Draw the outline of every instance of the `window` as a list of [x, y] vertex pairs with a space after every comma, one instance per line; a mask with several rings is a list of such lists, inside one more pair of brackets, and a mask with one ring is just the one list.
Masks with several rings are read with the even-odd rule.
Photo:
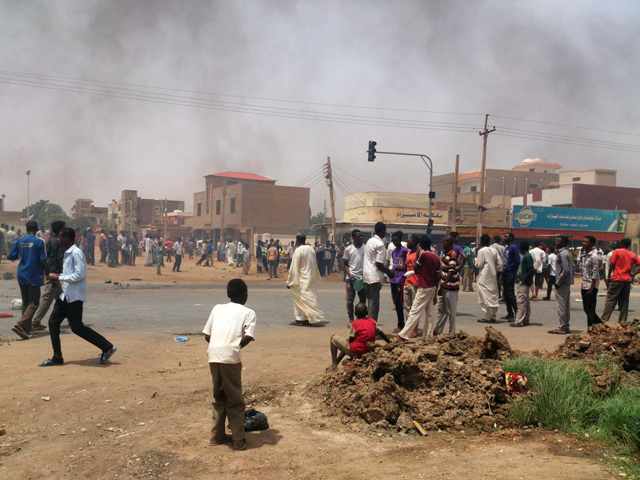
[[216, 200], [216, 215], [220, 215], [221, 213], [221, 200]]
[[230, 201], [230, 213], [233, 214], [236, 212], [236, 200], [235, 198], [231, 198]]
[[470, 189], [471, 192], [477, 192], [478, 190], [477, 186], [473, 185], [475, 186], [471, 186]]
[[202, 216], [202, 204], [200, 203], [198, 203], [196, 209], [196, 216]]
[[573, 182], [577, 182], [581, 181], [581, 177], [573, 177], [572, 180]]

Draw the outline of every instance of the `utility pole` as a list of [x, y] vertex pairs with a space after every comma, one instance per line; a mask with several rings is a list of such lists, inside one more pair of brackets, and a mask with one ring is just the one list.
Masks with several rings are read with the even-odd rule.
[[453, 187], [453, 205], [452, 203], [453, 211], [453, 216], [451, 221], [450, 219], [451, 230], [454, 231], [457, 229], [457, 220], [458, 202], [459, 168], [459, 154], [456, 155], [455, 168]]
[[26, 171], [27, 183], [27, 203], [26, 214], [28, 220], [30, 216], [31, 205], [30, 198], [30, 179], [31, 171], [30, 169]]
[[488, 130], [488, 124], [489, 114], [485, 114], [484, 129], [478, 133], [483, 138], [481, 164], [481, 179], [478, 210], [479, 210], [477, 230], [476, 233], [476, 245], [480, 245], [480, 236], [481, 238], [484, 219], [484, 212], [486, 209], [484, 205], [485, 199], [486, 177], [486, 155], [488, 135], [496, 130], [495, 126]]
[[527, 207], [528, 205], [528, 194], [529, 182], [528, 177], [525, 177], [524, 182], [523, 204], [523, 207]]
[[167, 201], [166, 196], [164, 200], [163, 215], [163, 235], [165, 242], [167, 239]]
[[326, 181], [329, 188], [330, 199], [332, 220], [331, 226], [332, 228], [332, 242], [336, 244], [336, 222], [335, 201], [334, 192], [333, 177], [330, 157], [327, 157], [326, 165], [325, 163], [324, 168], [324, 172]]

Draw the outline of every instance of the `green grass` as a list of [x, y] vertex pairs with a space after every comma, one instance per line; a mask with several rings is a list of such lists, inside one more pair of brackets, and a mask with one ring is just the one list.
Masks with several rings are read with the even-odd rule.
[[[588, 367], [584, 363], [520, 357], [504, 362], [505, 370], [525, 373], [529, 380], [529, 393], [514, 400], [510, 410], [511, 419], [522, 425], [538, 425], [571, 433], [587, 433], [596, 438], [616, 447], [620, 453], [620, 459], [616, 463], [633, 478], [640, 478], [640, 388], [620, 385], [621, 371], [608, 358], [604, 357]], [[611, 387], [602, 392], [594, 388], [592, 373], [597, 376], [606, 371], [611, 379]]]

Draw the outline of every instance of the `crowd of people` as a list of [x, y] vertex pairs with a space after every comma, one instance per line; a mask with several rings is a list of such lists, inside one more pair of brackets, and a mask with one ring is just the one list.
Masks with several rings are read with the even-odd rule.
[[[323, 325], [324, 317], [316, 293], [319, 277], [337, 270], [344, 274], [348, 336], [334, 335], [330, 338], [331, 365], [334, 369], [345, 357], [356, 357], [372, 350], [377, 340], [391, 341], [378, 327], [381, 295], [387, 284], [395, 312], [395, 334], [400, 341], [455, 333], [459, 292], [475, 290], [484, 316], [479, 322], [496, 323], [501, 299], [505, 306], [504, 318], [514, 327], [528, 327], [532, 319], [531, 299], [550, 300], [555, 293], [558, 326], [549, 333], [569, 334], [571, 290], [575, 275], [579, 273], [581, 298], [589, 329], [608, 320], [617, 306], [619, 310], [619, 323], [627, 323], [630, 291], [640, 260], [631, 250], [631, 241], [623, 238], [609, 253], [599, 249], [595, 237], [585, 236], [580, 248], [570, 249], [568, 237], [560, 237], [553, 246], [516, 240], [511, 232], [493, 239], [482, 234], [479, 245], [461, 245], [454, 231], [435, 246], [428, 235], [410, 235], [406, 240], [402, 231], [393, 231], [388, 244], [386, 224], [376, 223], [373, 235], [365, 241], [361, 230], [352, 230], [350, 242], [342, 249], [329, 244], [307, 245], [304, 234], [284, 247], [276, 240], [257, 242], [255, 253], [258, 269], [276, 279], [281, 263], [288, 266], [286, 285], [292, 295], [295, 326]], [[40, 365], [46, 367], [64, 365], [60, 337], [60, 324], [67, 318], [72, 332], [100, 349], [99, 363], [107, 363], [117, 348], [99, 333], [84, 325], [82, 316], [86, 293], [86, 265], [92, 261], [96, 242], [101, 253], [100, 261], [112, 265], [133, 265], [139, 252], [145, 254], [145, 265], [161, 265], [165, 257], [179, 272], [183, 256], [199, 255], [198, 265], [212, 264], [213, 258], [248, 271], [251, 258], [249, 246], [243, 242], [171, 241], [149, 234], [141, 242], [133, 235], [86, 231], [79, 235], [62, 222], [53, 222], [47, 232], [40, 231], [36, 222], [29, 221], [26, 234], [2, 227], [2, 252], [11, 261], [19, 260], [17, 276], [22, 299], [22, 316], [12, 330], [23, 339], [29, 339], [34, 331], [45, 329], [41, 321], [54, 304], [48, 323], [53, 354]], [[208, 347], [208, 359], [213, 383], [214, 425], [210, 442], [214, 444], [231, 443], [235, 449], [246, 449], [241, 373], [240, 351], [255, 339], [256, 313], [247, 307], [248, 289], [244, 281], [235, 278], [226, 286], [230, 302], [213, 307], [203, 331]], [[601, 281], [606, 285], [607, 293], [603, 312], [599, 317], [596, 310]], [[227, 418], [232, 432], [230, 437], [226, 433]], [[436, 317], [432, 322], [432, 311], [437, 308]]]

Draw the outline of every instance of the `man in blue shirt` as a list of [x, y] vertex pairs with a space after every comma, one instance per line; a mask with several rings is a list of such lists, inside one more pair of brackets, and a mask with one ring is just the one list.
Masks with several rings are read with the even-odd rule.
[[61, 274], [52, 273], [48, 275], [50, 279], [60, 282], [62, 291], [56, 302], [55, 306], [49, 321], [49, 329], [53, 351], [51, 359], [46, 360], [39, 366], [46, 367], [64, 364], [60, 339], [60, 324], [67, 319], [73, 333], [92, 344], [101, 350], [101, 354], [99, 358], [99, 363], [103, 364], [107, 362], [116, 351], [115, 346], [94, 330], [84, 325], [82, 320], [83, 308], [86, 296], [86, 261], [82, 250], [75, 245], [75, 231], [71, 228], [63, 228], [60, 234], [60, 242], [64, 250], [63, 269]]
[[40, 289], [43, 284], [46, 255], [44, 242], [35, 235], [38, 230], [38, 224], [34, 221], [29, 221], [26, 226], [27, 234], [19, 238], [12, 246], [8, 259], [14, 261], [19, 259], [17, 274], [22, 300], [22, 318], [12, 329], [18, 336], [25, 340], [30, 338], [32, 327], [32, 318], [38, 307], [40, 298]]
[[503, 296], [506, 304], [507, 314], [503, 319], [513, 322], [515, 320], [515, 316], [517, 309], [517, 305], [515, 293], [515, 285], [516, 277], [520, 263], [520, 249], [516, 242], [512, 233], [505, 234], [505, 254], [506, 260], [503, 272]]

